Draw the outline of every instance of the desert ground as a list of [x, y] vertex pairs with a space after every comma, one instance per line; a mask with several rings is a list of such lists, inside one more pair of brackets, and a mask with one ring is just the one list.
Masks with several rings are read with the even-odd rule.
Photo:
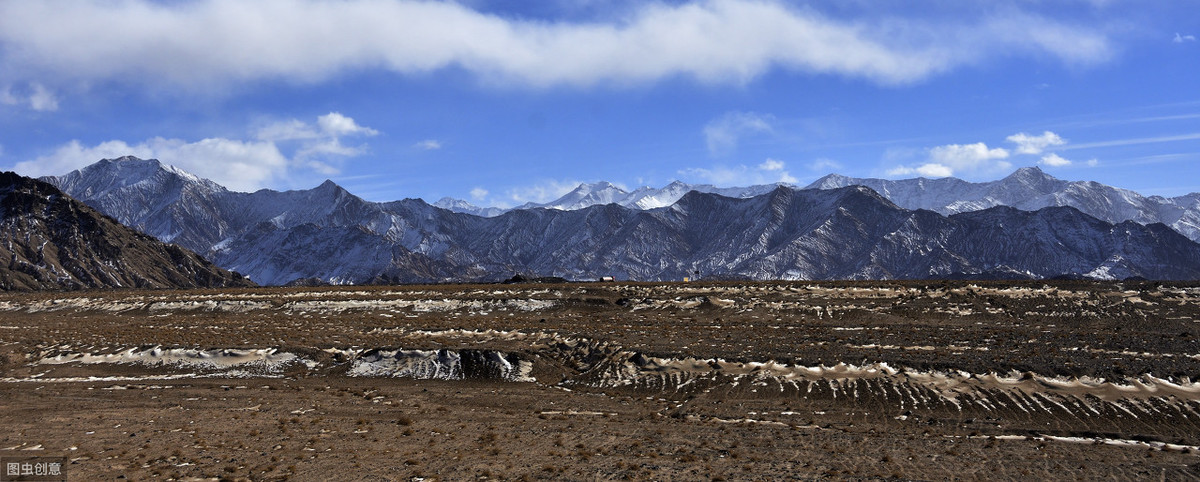
[[597, 283], [271, 288], [206, 291], [102, 291], [0, 294], [0, 456], [66, 457], [69, 480], [402, 480], [529, 479], [577, 480], [1046, 479], [1200, 480], [1200, 283], [1112, 282], [783, 282]]

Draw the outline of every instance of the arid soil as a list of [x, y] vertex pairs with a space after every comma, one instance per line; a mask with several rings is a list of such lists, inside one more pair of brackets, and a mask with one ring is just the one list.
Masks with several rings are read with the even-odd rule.
[[0, 294], [0, 456], [66, 456], [71, 480], [291, 479], [295, 480], [630, 479], [638, 480], [845, 479], [1200, 479], [1200, 285], [1126, 282], [944, 282], [440, 285], [436, 286], [244, 289], [216, 291], [109, 291]]

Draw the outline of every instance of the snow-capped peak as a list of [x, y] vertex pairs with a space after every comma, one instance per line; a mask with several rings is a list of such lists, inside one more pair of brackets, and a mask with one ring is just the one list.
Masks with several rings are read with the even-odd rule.
[[807, 186], [806, 189], [831, 189], [853, 185], [855, 184], [855, 179], [839, 174], [829, 174], [815, 181]]

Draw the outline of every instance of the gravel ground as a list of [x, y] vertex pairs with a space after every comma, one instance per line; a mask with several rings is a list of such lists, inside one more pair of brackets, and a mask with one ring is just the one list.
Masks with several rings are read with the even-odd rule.
[[373, 480], [549, 479], [592, 480], [887, 478], [1200, 479], [1200, 285], [1102, 282], [1007, 283], [923, 282], [442, 285], [389, 287], [265, 288], [218, 291], [123, 291], [4, 294], [0, 304], [0, 456], [66, 456], [71, 480], [124, 479]]

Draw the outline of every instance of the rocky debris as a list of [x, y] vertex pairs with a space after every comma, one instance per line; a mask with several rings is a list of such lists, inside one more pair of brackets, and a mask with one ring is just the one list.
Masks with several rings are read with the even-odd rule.
[[5, 404], [0, 449], [69, 455], [73, 479], [220, 478], [328, 478], [332, 473], [383, 479], [639, 479], [848, 478], [942, 479], [961, 478], [1191, 479], [1200, 449], [1200, 324], [1200, 286], [1196, 282], [1048, 281], [1006, 282], [1004, 281], [631, 283], [501, 284], [52, 293], [4, 293], [0, 298], [0, 395]]

